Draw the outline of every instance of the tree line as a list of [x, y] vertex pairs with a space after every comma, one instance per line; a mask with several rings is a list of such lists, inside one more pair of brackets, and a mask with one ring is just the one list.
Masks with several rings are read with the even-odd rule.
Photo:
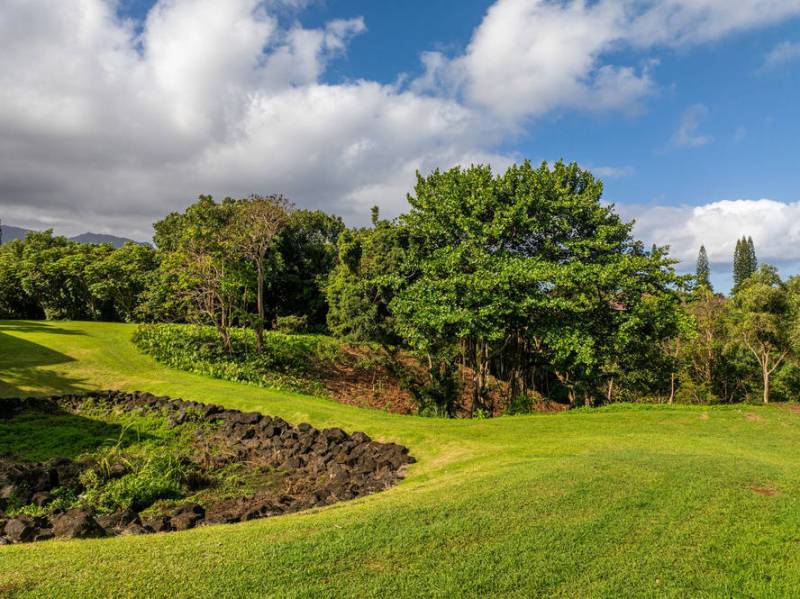
[[221, 347], [230, 348], [232, 327], [252, 328], [261, 352], [263, 331], [274, 328], [326, 332], [341, 338], [373, 345], [402, 378], [404, 358], [412, 355], [425, 367], [426, 380], [408, 385], [422, 412], [453, 416], [460, 397], [469, 396], [467, 410], [471, 415], [527, 410], [541, 397], [578, 406], [618, 401], [709, 402], [793, 397], [800, 389], [800, 374], [794, 354], [800, 285], [796, 277], [783, 282], [768, 264], [757, 269], [752, 239], [737, 243], [737, 280], [730, 298], [712, 291], [706, 248], [701, 248], [696, 276], [679, 276], [665, 246], [646, 248], [612, 207], [602, 202], [602, 183], [576, 164], [532, 165], [526, 161], [498, 175], [482, 164], [419, 175], [408, 200], [409, 210], [397, 219], [383, 219], [375, 207], [370, 227], [346, 228], [339, 217], [297, 208], [280, 195], [218, 201], [208, 196], [154, 224], [154, 248], [132, 245], [117, 249], [73, 243], [45, 231], [0, 247], [0, 316], [20, 318], [59, 318], [201, 323], [215, 326]]

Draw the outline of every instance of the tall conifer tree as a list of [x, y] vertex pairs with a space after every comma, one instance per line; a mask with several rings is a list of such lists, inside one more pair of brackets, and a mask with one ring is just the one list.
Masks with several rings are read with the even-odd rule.
[[734, 292], [751, 276], [756, 272], [758, 265], [753, 242], [752, 237], [743, 237], [737, 241], [734, 256], [733, 268], [734, 288]]
[[748, 272], [747, 275], [748, 277], [755, 273], [758, 267], [758, 263], [755, 251], [753, 242], [752, 237], [748, 236], [747, 241], [747, 246], [748, 254], [747, 252], [748, 261], [747, 268]]
[[698, 286], [703, 286], [709, 289], [713, 289], [710, 282], [710, 268], [707, 253], [704, 245], [701, 245], [697, 259], [696, 270], [696, 277]]
[[744, 256], [741, 238], [737, 240], [733, 258], [733, 280], [734, 284], [733, 286], [734, 290], [738, 289], [744, 279], [744, 269], [743, 258]]

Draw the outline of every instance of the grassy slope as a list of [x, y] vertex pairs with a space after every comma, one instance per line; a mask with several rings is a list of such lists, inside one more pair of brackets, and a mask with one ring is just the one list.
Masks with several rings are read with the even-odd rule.
[[[792, 596], [800, 586], [800, 415], [781, 408], [614, 408], [595, 411], [475, 421], [443, 421], [390, 415], [172, 371], [137, 353], [128, 340], [131, 326], [89, 323], [36, 323], [0, 322], [0, 396], [106, 387], [135, 388], [267, 413], [320, 426], [336, 425], [407, 444], [419, 460], [403, 483], [390, 491], [317, 511], [235, 525], [210, 527], [179, 533], [88, 541], [56, 541], [0, 548], [0, 594], [28, 596], [254, 597], [271, 596], [580, 596]], [[774, 497], [755, 493], [750, 486], [775, 488]]]

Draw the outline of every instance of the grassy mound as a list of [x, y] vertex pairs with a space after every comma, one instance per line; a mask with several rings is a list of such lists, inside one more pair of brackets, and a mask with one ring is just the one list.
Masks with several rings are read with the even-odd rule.
[[132, 388], [277, 415], [291, 422], [366, 431], [373, 439], [402, 443], [418, 460], [403, 483], [385, 492], [304, 514], [167, 534], [80, 541], [53, 541], [0, 548], [0, 593], [29, 597], [92, 596], [174, 597], [313, 596], [340, 597], [392, 596], [613, 597], [793, 596], [800, 587], [800, 554], [796, 551], [800, 517], [800, 414], [784, 407], [630, 407], [471, 421], [427, 419], [356, 408], [327, 400], [224, 381], [168, 368], [139, 353], [130, 341], [134, 327], [112, 324], [0, 322], [0, 394], [5, 397], [111, 387]]

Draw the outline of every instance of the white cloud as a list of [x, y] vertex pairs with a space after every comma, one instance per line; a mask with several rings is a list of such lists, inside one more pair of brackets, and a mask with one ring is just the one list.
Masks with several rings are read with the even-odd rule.
[[[89, 226], [147, 238], [150, 223], [170, 210], [181, 208], [202, 192], [223, 196], [275, 191], [286, 193], [301, 204], [365, 218], [370, 204], [381, 203], [389, 214], [399, 211], [416, 169], [448, 166], [472, 156], [483, 157], [498, 138], [473, 111], [447, 99], [432, 98], [367, 81], [324, 86], [319, 80], [330, 58], [345, 51], [348, 39], [366, 29], [362, 19], [332, 21], [322, 29], [282, 28], [257, 0], [173, 0], [155, 5], [138, 36], [103, 0], [64, 0], [51, 12], [46, 1], [14, 0], [0, 10], [0, 105], [0, 199], [4, 221], [31, 227], [53, 224], [67, 232], [79, 232]], [[9, 24], [29, 24], [23, 32]]]
[[[299, 203], [365, 219], [368, 205], [379, 203], [389, 215], [402, 209], [415, 170], [488, 160], [500, 169], [512, 159], [495, 151], [502, 142], [524, 130], [526, 120], [553, 110], [634, 111], [657, 89], [650, 58], [635, 64], [618, 64], [611, 58], [622, 48], [650, 48], [713, 40], [736, 30], [764, 25], [800, 12], [797, 0], [603, 0], [593, 1], [497, 0], [476, 30], [463, 54], [453, 57], [433, 52], [422, 55], [426, 74], [409, 84], [382, 85], [368, 80], [326, 85], [323, 75], [331, 60], [346, 53], [349, 40], [367, 30], [362, 18], [335, 20], [313, 30], [296, 23], [287, 29], [275, 15], [275, 10], [298, 10], [315, 0], [159, 0], [142, 24], [119, 19], [114, 0], [5, 0], [0, 3], [0, 206], [4, 222], [33, 227], [50, 224], [69, 234], [91, 228], [147, 238], [150, 223], [171, 210], [180, 209], [202, 192], [222, 196], [282, 191]], [[625, 176], [608, 166], [604, 176]], [[663, 16], [663, 31], [654, 26]]]
[[800, 2], [793, 0], [622, 0], [629, 7], [631, 18], [628, 38], [633, 43], [642, 47], [650, 47], [654, 45], [681, 46], [717, 40], [732, 33], [774, 24], [800, 14]]
[[712, 263], [731, 264], [736, 241], [743, 236], [752, 236], [759, 260], [775, 264], [800, 261], [800, 202], [786, 203], [768, 199], [753, 200], [742, 199], [715, 202], [693, 207], [685, 206], [676, 207], [634, 206], [622, 207], [624, 216], [636, 220], [635, 235], [648, 243], [671, 246], [671, 255], [682, 261], [684, 268], [692, 268], [701, 244], [705, 246]]
[[647, 70], [601, 63], [600, 58], [620, 41], [625, 19], [624, 3], [604, 1], [591, 4], [583, 2], [557, 3], [540, 0], [497, 0], [475, 32], [464, 54], [450, 60], [438, 53], [427, 53], [423, 57], [427, 72], [414, 83], [421, 88], [440, 93], [444, 92], [459, 96], [466, 105], [473, 106], [510, 125], [562, 107], [592, 110], [625, 109], [631, 107], [653, 91], [654, 86]]
[[676, 146], [687, 147], [700, 147], [708, 144], [712, 142], [713, 138], [700, 132], [700, 127], [704, 121], [709, 117], [709, 109], [704, 104], [695, 104], [684, 111], [681, 116], [679, 124], [672, 141]]
[[422, 60], [427, 70], [414, 84], [418, 90], [458, 97], [467, 105], [476, 107], [511, 126], [556, 109], [575, 109], [589, 111], [639, 111], [643, 100], [658, 91], [651, 72], [653, 63], [646, 61], [640, 65], [620, 65], [613, 62], [614, 53], [623, 48], [644, 49], [685, 46], [716, 40], [734, 32], [775, 23], [800, 13], [800, 0], [599, 0], [592, 2], [581, 0], [559, 2], [548, 0], [498, 0], [490, 9], [463, 54], [450, 59], [439, 53], [425, 53]]
[[800, 61], [800, 42], [783, 41], [774, 47], [765, 57], [762, 67], [762, 71], [771, 71], [793, 62]]

